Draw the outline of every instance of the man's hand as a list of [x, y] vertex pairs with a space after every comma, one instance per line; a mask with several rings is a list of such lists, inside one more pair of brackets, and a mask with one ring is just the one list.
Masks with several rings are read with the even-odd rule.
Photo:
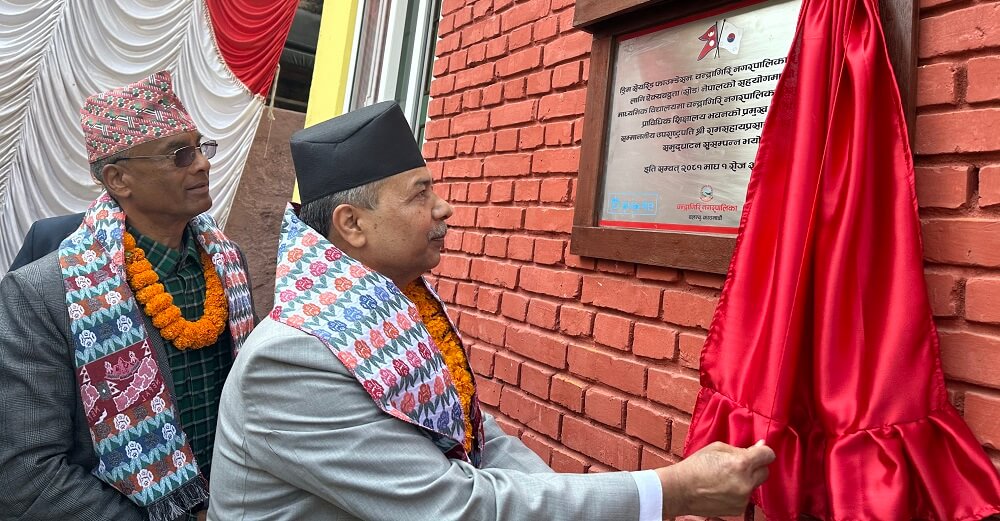
[[207, 510], [203, 510], [198, 512], [197, 513], [197, 520], [200, 521], [206, 521], [207, 517]]
[[739, 515], [744, 512], [751, 492], [767, 479], [768, 473], [767, 465], [776, 459], [774, 452], [761, 441], [746, 450], [719, 442], [715, 442], [694, 453], [686, 459], [674, 465], [656, 470], [663, 487], [663, 514], [666, 520], [681, 515], [693, 515], [710, 517]]

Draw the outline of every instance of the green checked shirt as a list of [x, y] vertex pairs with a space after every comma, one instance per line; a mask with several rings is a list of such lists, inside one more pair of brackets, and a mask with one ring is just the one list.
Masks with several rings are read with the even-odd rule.
[[[169, 341], [164, 340], [168, 362], [174, 384], [181, 426], [203, 475], [209, 476], [219, 402], [224, 382], [233, 362], [232, 352], [227, 327], [215, 344], [199, 349], [182, 351], [173, 347]], [[174, 304], [179, 307], [186, 320], [197, 320], [202, 316], [206, 284], [201, 263], [199, 246], [192, 232], [185, 230], [180, 250], [170, 248], [142, 235], [129, 225], [129, 232], [135, 237], [137, 247], [141, 248], [167, 291], [172, 295]]]

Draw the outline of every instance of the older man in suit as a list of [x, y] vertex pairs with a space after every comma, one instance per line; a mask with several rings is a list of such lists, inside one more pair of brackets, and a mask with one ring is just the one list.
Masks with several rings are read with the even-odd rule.
[[504, 435], [491, 416], [480, 409], [475, 381], [461, 341], [441, 302], [420, 277], [438, 263], [452, 208], [431, 190], [431, 177], [402, 112], [393, 101], [361, 109], [297, 133], [291, 144], [303, 205], [298, 216], [290, 207], [283, 223], [276, 283], [276, 306], [248, 340], [223, 390], [216, 443], [209, 519], [376, 520], [656, 520], [681, 514], [728, 515], [742, 513], [751, 490], [765, 479], [774, 452], [761, 444], [745, 450], [717, 444], [674, 466], [657, 470], [583, 475], [555, 474], [518, 439]]
[[93, 202], [76, 229], [51, 253], [4, 276], [0, 287], [0, 453], [0, 519], [46, 520], [165, 521], [184, 519], [204, 509], [219, 392], [235, 351], [255, 324], [242, 254], [205, 212], [212, 206], [208, 185], [209, 161], [218, 145], [203, 138], [173, 90], [170, 73], [165, 70], [132, 84], [89, 97], [80, 115], [92, 172], [106, 190]]

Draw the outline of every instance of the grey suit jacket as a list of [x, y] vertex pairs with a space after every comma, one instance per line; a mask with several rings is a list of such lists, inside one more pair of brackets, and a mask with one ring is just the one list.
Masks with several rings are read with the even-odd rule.
[[[146, 520], [146, 512], [90, 473], [98, 462], [80, 399], [63, 280], [58, 261], [58, 252], [53, 252], [38, 260], [6, 275], [0, 283], [0, 520], [115, 521]], [[143, 315], [155, 356], [161, 367], [168, 367], [163, 341], [147, 316]], [[170, 370], [161, 372], [171, 395], [175, 396]]]
[[254, 331], [239, 354], [223, 390], [214, 450], [209, 521], [269, 520], [513, 520], [636, 520], [639, 512], [639, 496], [633, 477], [624, 472], [586, 475], [555, 474], [518, 439], [505, 435], [492, 418], [485, 414], [486, 442], [483, 463], [478, 469], [462, 461], [448, 459], [414, 427], [382, 412], [344, 366], [317, 338], [267, 318]]

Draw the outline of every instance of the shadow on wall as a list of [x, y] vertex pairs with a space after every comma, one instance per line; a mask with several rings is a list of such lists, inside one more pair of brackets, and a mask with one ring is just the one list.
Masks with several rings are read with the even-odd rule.
[[285, 206], [292, 196], [295, 176], [289, 148], [289, 139], [293, 133], [303, 128], [306, 114], [282, 109], [274, 109], [275, 120], [271, 121], [265, 108], [258, 127], [225, 228], [226, 234], [240, 246], [248, 261], [257, 316], [263, 318], [272, 309], [277, 246], [281, 220]]

